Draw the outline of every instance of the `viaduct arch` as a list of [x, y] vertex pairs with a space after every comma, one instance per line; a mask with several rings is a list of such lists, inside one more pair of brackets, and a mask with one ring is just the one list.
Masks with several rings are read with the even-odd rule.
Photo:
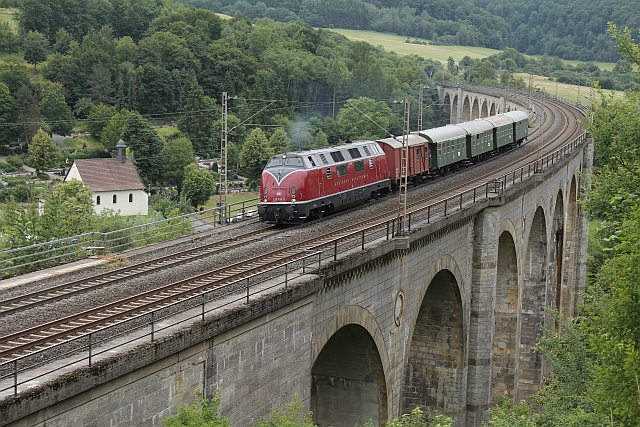
[[498, 94], [479, 93], [472, 87], [452, 87], [438, 86], [438, 95], [442, 102], [445, 113], [448, 116], [450, 125], [481, 118], [487, 117], [513, 110], [522, 110], [523, 106], [511, 98]]

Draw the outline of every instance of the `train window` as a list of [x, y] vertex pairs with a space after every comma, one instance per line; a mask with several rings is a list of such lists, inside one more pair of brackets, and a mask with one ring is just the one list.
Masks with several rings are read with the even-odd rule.
[[358, 148], [349, 148], [348, 151], [352, 159], [360, 158], [361, 156], [361, 154]]
[[271, 157], [273, 158], [270, 158], [266, 166], [267, 168], [279, 166], [283, 165], [283, 159], [281, 158]]
[[304, 165], [302, 158], [295, 156], [291, 157], [287, 157], [285, 160], [285, 165], [290, 166], [296, 166], [303, 167]]
[[326, 173], [327, 179], [332, 179], [332, 175], [331, 168], [326, 168]]
[[373, 159], [370, 158], [368, 159], [369, 163], [369, 167], [370, 169], [374, 169], [374, 164]]
[[365, 167], [364, 165], [364, 161], [360, 160], [362, 161], [357, 161], [353, 163], [354, 167], [354, 172], [360, 172], [364, 171]]
[[371, 156], [371, 154], [367, 146], [363, 146], [363, 150], [364, 150], [366, 155], [369, 156]]
[[312, 167], [315, 167], [316, 166], [315, 161], [314, 161], [312, 156], [308, 156], [308, 159]]
[[348, 169], [346, 164], [340, 164], [342, 165], [337, 165], [336, 168], [337, 176], [339, 177], [346, 176], [348, 173]]
[[320, 154], [319, 155], [324, 165], [329, 164], [327, 160], [325, 155], [322, 153]]
[[330, 154], [334, 161], [337, 162], [345, 161], [345, 159], [343, 155], [340, 151], [333, 151], [335, 152], [331, 152]]

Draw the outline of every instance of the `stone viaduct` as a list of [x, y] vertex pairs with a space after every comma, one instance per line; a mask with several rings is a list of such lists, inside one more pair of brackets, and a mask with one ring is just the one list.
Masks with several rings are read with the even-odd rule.
[[527, 106], [523, 106], [524, 100], [518, 100], [509, 97], [505, 97], [504, 94], [486, 93], [471, 91], [466, 88], [458, 86], [437, 86], [438, 96], [441, 101], [442, 106], [449, 119], [449, 123], [454, 124], [494, 115], [513, 110], [522, 110], [527, 109]]
[[[503, 396], [518, 402], [540, 389], [547, 372], [541, 356], [534, 351], [536, 336], [545, 328], [557, 328], [544, 309], [557, 309], [567, 320], [575, 314], [577, 297], [584, 285], [586, 266], [587, 223], [579, 207], [581, 173], [590, 167], [593, 147], [587, 139], [559, 163], [497, 195], [433, 223], [412, 227], [408, 247], [399, 248], [394, 240], [381, 240], [330, 263], [317, 274], [308, 275], [296, 285], [202, 321], [174, 334], [76, 371], [15, 398], [0, 400], [0, 426], [158, 426], [161, 418], [183, 404], [194, 402], [196, 389], [211, 397], [220, 392], [221, 406], [233, 426], [246, 427], [277, 405], [287, 405], [297, 393], [306, 409], [313, 411], [314, 422], [322, 426], [350, 427], [371, 420], [379, 426], [417, 406], [432, 414], [439, 411], [454, 418], [456, 426], [479, 426], [488, 419], [490, 404]], [[511, 105], [502, 99], [467, 93], [457, 88], [439, 88], [443, 97], [451, 99], [451, 111], [469, 106], [471, 117], [502, 111]]]

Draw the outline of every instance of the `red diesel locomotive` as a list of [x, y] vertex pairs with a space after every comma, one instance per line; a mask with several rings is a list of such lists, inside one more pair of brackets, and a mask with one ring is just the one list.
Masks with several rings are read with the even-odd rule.
[[[401, 137], [368, 141], [359, 141], [343, 145], [276, 155], [270, 159], [262, 173], [258, 214], [262, 221], [273, 223], [300, 223], [309, 218], [318, 218], [326, 214], [353, 206], [389, 192], [400, 184], [403, 143]], [[470, 164], [508, 148], [520, 145], [528, 135], [528, 114], [521, 111], [512, 111], [503, 114], [411, 133], [407, 137], [407, 179], [416, 184], [426, 177], [441, 175], [464, 164]]]
[[385, 154], [375, 141], [356, 141], [345, 145], [279, 154], [271, 157], [262, 173], [260, 188], [260, 202], [258, 206], [258, 214], [262, 221], [273, 223], [300, 223], [309, 218], [319, 218], [329, 213], [363, 203], [372, 198], [376, 198], [391, 191], [391, 182]]

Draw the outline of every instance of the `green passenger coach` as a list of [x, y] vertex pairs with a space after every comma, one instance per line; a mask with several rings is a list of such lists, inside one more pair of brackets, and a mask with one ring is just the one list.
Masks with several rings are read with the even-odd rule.
[[432, 173], [445, 167], [467, 159], [466, 131], [458, 126], [454, 125], [448, 125], [437, 128], [419, 131], [420, 135], [428, 140], [429, 150], [429, 159], [430, 168]]

